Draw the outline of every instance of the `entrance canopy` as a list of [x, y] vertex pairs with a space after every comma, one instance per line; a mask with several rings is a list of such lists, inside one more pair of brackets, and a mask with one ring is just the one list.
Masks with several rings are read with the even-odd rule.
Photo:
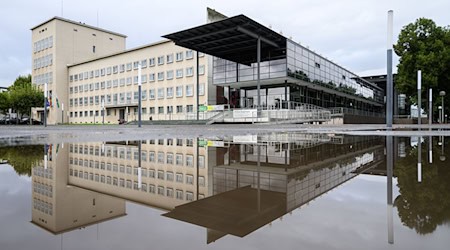
[[177, 45], [237, 63], [248, 65], [257, 61], [257, 42], [258, 36], [261, 40], [261, 61], [271, 60], [286, 57], [286, 38], [278, 33], [264, 26], [244, 15], [239, 15], [233, 17], [184, 30], [163, 36], [165, 38], [172, 40]]

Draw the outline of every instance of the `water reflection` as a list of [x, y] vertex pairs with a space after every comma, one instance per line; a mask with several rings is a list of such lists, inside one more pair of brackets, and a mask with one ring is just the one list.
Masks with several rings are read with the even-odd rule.
[[[206, 242], [211, 243], [228, 234], [243, 237], [285, 215], [308, 204], [312, 201], [361, 174], [386, 176], [387, 194], [387, 242], [394, 245], [394, 211], [398, 210], [398, 215], [403, 224], [421, 234], [432, 233], [438, 226], [450, 222], [450, 182], [450, 170], [445, 165], [445, 138], [437, 138], [359, 137], [319, 134], [279, 133], [275, 134], [239, 136], [220, 138], [170, 139], [88, 143], [58, 144], [39, 146], [0, 148], [0, 159], [6, 159], [19, 173], [32, 174], [32, 223], [54, 234], [59, 234], [126, 215], [126, 200], [162, 210], [164, 216], [204, 227], [207, 231]], [[400, 195], [394, 198], [393, 178], [397, 178]], [[17, 157], [24, 149], [29, 157], [17, 162]], [[422, 144], [427, 145], [429, 150], [422, 151]], [[433, 156], [441, 160], [433, 161]]]

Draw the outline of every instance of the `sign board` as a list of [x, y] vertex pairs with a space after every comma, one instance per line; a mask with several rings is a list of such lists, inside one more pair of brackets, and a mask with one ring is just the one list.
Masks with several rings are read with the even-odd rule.
[[202, 147], [207, 147], [205, 146], [212, 147], [224, 147], [225, 145], [223, 141], [213, 141], [203, 140], [199, 140], [198, 143], [199, 146]]
[[257, 139], [258, 139], [257, 135], [245, 135], [241, 136], [233, 136], [233, 142], [238, 143], [257, 143]]
[[211, 111], [222, 111], [226, 108], [225, 107], [224, 105], [212, 105], [204, 106], [206, 105], [201, 105], [199, 106], [199, 110], [200, 112]]
[[233, 118], [257, 118], [257, 109], [241, 109], [239, 110], [233, 110]]

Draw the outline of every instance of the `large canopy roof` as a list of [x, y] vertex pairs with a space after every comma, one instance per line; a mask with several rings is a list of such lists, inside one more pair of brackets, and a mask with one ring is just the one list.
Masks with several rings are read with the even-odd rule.
[[261, 61], [272, 60], [278, 58], [284, 58], [286, 55], [286, 38], [278, 33], [264, 26], [244, 15], [240, 15], [177, 32], [162, 36], [173, 41], [177, 45], [214, 56], [238, 63], [249, 65], [257, 60], [257, 38], [260, 37], [261, 41]]

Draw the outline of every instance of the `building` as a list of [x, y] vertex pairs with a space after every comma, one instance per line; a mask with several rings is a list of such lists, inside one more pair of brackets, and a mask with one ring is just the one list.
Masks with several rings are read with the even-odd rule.
[[[206, 112], [199, 118], [200, 106], [218, 104], [237, 109], [259, 109], [252, 121], [260, 122], [271, 121], [273, 114], [266, 110], [286, 109], [286, 117], [292, 117], [299, 113], [314, 109], [326, 113], [328, 121], [336, 106], [352, 110], [376, 113], [383, 113], [384, 92], [381, 88], [320, 55], [243, 15], [229, 18], [208, 8], [207, 24], [163, 36], [168, 39], [128, 50], [125, 49], [126, 36], [121, 34], [65, 19], [55, 17], [32, 28], [33, 60], [32, 82], [42, 88], [47, 82], [49, 95], [48, 124], [55, 124], [63, 122], [80, 123], [116, 123], [120, 120], [128, 121], [137, 120], [138, 99], [138, 80], [142, 79], [142, 112], [144, 120], [176, 120], [197, 119], [208, 120], [216, 114]], [[236, 122], [234, 115], [229, 109], [229, 114], [222, 113], [222, 123], [230, 116], [229, 122]], [[34, 118], [42, 119], [43, 108], [33, 109]], [[261, 38], [260, 57], [257, 56], [257, 36]], [[257, 73], [258, 57], [260, 62], [260, 74]]]

